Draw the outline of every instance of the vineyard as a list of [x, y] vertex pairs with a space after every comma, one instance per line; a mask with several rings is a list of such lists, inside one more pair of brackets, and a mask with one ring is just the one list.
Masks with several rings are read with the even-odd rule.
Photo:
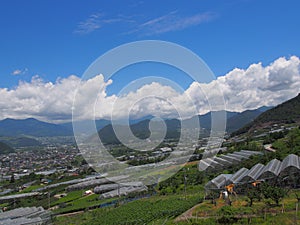
[[[173, 218], [181, 214], [196, 204], [201, 202], [203, 198], [198, 195], [189, 196], [185, 199], [184, 195], [175, 195], [173, 196], [163, 196], [157, 197], [157, 196], [145, 199], [141, 199], [115, 208], [107, 208], [99, 209], [80, 215], [80, 224], [84, 224], [83, 220], [89, 222], [85, 224], [101, 224], [111, 225], [119, 224], [117, 225], [141, 224], [145, 224], [164, 218]], [[63, 218], [57, 218], [61, 224], [70, 224], [70, 223], [74, 224], [75, 218], [72, 218], [72, 221], [68, 221], [67, 217]]]

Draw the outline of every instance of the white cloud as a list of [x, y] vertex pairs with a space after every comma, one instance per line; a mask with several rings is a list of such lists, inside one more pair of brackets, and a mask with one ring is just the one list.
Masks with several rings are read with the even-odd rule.
[[18, 69], [14, 70], [11, 74], [16, 76], [17, 75], [23, 75], [24, 74], [29, 70], [26, 68], [22, 70]]
[[215, 18], [217, 14], [210, 12], [206, 12], [184, 17], [178, 15], [176, 11], [174, 11], [162, 16], [146, 21], [145, 23], [141, 24], [134, 30], [130, 33], [138, 32], [142, 32], [145, 35], [152, 35], [170, 32], [172, 31], [176, 31], [185, 29], [189, 27], [196, 26], [202, 23], [207, 22]]
[[[37, 76], [33, 77], [31, 82], [20, 82], [15, 89], [0, 88], [0, 120], [8, 117], [15, 118], [23, 118], [34, 117], [38, 119], [59, 122], [71, 119], [73, 107], [77, 119], [95, 118], [110, 118], [112, 112], [118, 118], [127, 117], [129, 107], [131, 116], [136, 118], [151, 114], [155, 116], [170, 117], [174, 117], [178, 116], [178, 112], [184, 117], [189, 117], [194, 114], [193, 107], [194, 105], [199, 113], [204, 113], [210, 110], [214, 110], [219, 109], [218, 95], [219, 91], [223, 92], [227, 110], [234, 111], [242, 111], [248, 109], [254, 109], [263, 106], [274, 106], [295, 96], [300, 92], [300, 58], [293, 56], [287, 59], [283, 57], [264, 67], [261, 63], [253, 64], [246, 69], [234, 69], [228, 73], [207, 84], [192, 83], [189, 88], [182, 93], [177, 92], [172, 87], [153, 82], [142, 86], [136, 90], [121, 96], [112, 95], [108, 97], [106, 89], [113, 82], [110, 80], [106, 82], [101, 74], [91, 79], [83, 81], [78, 77], [74, 75], [64, 78], [57, 79], [56, 83], [46, 82]], [[76, 96], [76, 104], [73, 106], [74, 96]], [[79, 92], [75, 91], [80, 87]]]
[[92, 14], [86, 19], [78, 23], [76, 28], [74, 31], [75, 34], [88, 34], [93, 32], [107, 25], [114, 24], [118, 24], [122, 23], [127, 25], [127, 31], [123, 32], [123, 34], [129, 34], [138, 33], [145, 36], [160, 34], [174, 31], [183, 30], [189, 27], [196, 26], [202, 23], [210, 21], [216, 18], [217, 14], [213, 12], [207, 12], [186, 16], [179, 15], [178, 11], [173, 11], [167, 14], [157, 17], [157, 18], [145, 20], [141, 20], [139, 14], [135, 15], [125, 15], [119, 14], [108, 17], [102, 13], [98, 13]]
[[[0, 89], [1, 98], [0, 101], [0, 118], [24, 118], [33, 117], [44, 120], [57, 121], [71, 120], [73, 102], [76, 91], [79, 86], [85, 87], [85, 95], [79, 99], [83, 102], [82, 107], [89, 106], [88, 102], [89, 93], [99, 91], [103, 93], [106, 87], [110, 82], [105, 83], [102, 76], [97, 76], [90, 80], [81, 82], [79, 77], [72, 75], [67, 78], [59, 79], [54, 83], [50, 82], [44, 82], [43, 80], [36, 76], [32, 78], [31, 82], [20, 82], [16, 88], [11, 90], [5, 88]], [[83, 113], [86, 108], [82, 108]]]
[[282, 57], [265, 67], [260, 63], [250, 65], [247, 69], [235, 69], [231, 71], [224, 76], [219, 77], [214, 81], [208, 84], [200, 84], [201, 88], [206, 89], [209, 96], [213, 96], [213, 92], [209, 92], [208, 90], [213, 90], [218, 85], [224, 94], [227, 110], [234, 111], [242, 111], [246, 109], [254, 109], [263, 106], [274, 106], [297, 95], [300, 91], [300, 61], [298, 57], [293, 56], [288, 59]]
[[74, 32], [74, 33], [83, 34], [87, 34], [92, 32], [100, 28], [101, 26], [101, 22], [100, 18], [102, 15], [98, 13], [97, 14], [93, 14], [88, 17], [85, 21], [80, 22], [77, 26], [77, 27]]
[[119, 15], [115, 17], [110, 18], [106, 18], [103, 14], [99, 13], [95, 13], [95, 14], [90, 15], [86, 20], [79, 22], [75, 30], [74, 29], [74, 33], [79, 34], [88, 34], [97, 30], [108, 24], [123, 22], [127, 22], [128, 23], [133, 21], [121, 15]]

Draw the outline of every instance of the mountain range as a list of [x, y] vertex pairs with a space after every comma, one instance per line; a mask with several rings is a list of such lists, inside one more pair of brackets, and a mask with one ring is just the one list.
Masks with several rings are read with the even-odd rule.
[[38, 120], [33, 118], [23, 119], [14, 119], [6, 118], [8, 119], [1, 120], [0, 123], [0, 136], [29, 136], [42, 137], [49, 136], [47, 137], [58, 136], [69, 136], [73, 135], [73, 134], [72, 130], [68, 128], [58, 124], [49, 123], [41, 121]]
[[[47, 123], [33, 118], [23, 119], [8, 119], [0, 120], [0, 136], [9, 137], [44, 137], [67, 136], [73, 136], [73, 126], [72, 122], [59, 124]], [[230, 132], [234, 131], [248, 123], [263, 112], [262, 108], [254, 110], [248, 110], [241, 113], [235, 112], [226, 112], [227, 118], [227, 131]], [[135, 133], [139, 133], [141, 137], [146, 137], [149, 133], [148, 127], [150, 119], [154, 117], [148, 116], [140, 119], [129, 120], [130, 127]], [[108, 137], [112, 130], [111, 125], [111, 121], [102, 119], [95, 121], [96, 129], [107, 135], [103, 135]], [[211, 113], [207, 113], [207, 114], [196, 116], [185, 121], [190, 120], [192, 124], [193, 120], [198, 117], [202, 128], [209, 130], [211, 125]], [[169, 136], [175, 130], [180, 128], [180, 121], [176, 119], [165, 119], [167, 126], [170, 128], [168, 134]], [[78, 121], [76, 126], [80, 128], [79, 132], [84, 133], [87, 135], [91, 135], [88, 124], [91, 121]], [[121, 121], [120, 121], [118, 126], [123, 126]]]
[[[73, 124], [71, 123], [56, 124], [44, 122], [33, 118], [23, 119], [12, 119], [8, 118], [0, 121], [0, 152], [13, 151], [7, 147], [11, 146], [16, 147], [33, 146], [42, 144], [36, 139], [39, 137], [73, 136]], [[252, 131], [256, 129], [276, 123], [289, 123], [300, 122], [300, 93], [299, 95], [275, 107], [263, 107], [253, 110], [247, 110], [243, 112], [226, 112], [227, 122], [226, 131], [234, 135]], [[95, 125], [98, 131], [98, 134], [103, 142], [108, 144], [118, 142], [112, 126], [111, 121], [102, 119], [95, 121]], [[131, 119], [129, 122], [133, 134], [139, 138], [145, 139], [150, 136], [149, 123], [153, 117], [150, 115], [146, 117], [138, 119]], [[207, 113], [207, 114], [195, 116], [183, 121], [191, 127], [195, 126], [194, 119], [198, 119], [202, 128], [208, 133], [211, 127], [211, 113]], [[175, 138], [180, 135], [179, 131], [181, 126], [181, 121], [177, 119], [164, 119], [167, 129], [166, 138]], [[80, 129], [80, 131], [87, 136], [93, 136], [93, 131], [90, 131], [87, 125], [91, 121], [78, 121], [80, 122], [75, 122]], [[119, 121], [117, 127], [119, 130], [125, 130], [124, 121]]]
[[263, 128], [271, 125], [276, 124], [300, 123], [300, 94], [297, 95], [297, 96], [287, 101], [280, 104], [273, 108], [262, 113], [256, 117], [253, 121], [249, 123], [232, 133], [232, 136], [237, 135], [248, 132], [252, 132], [255, 130]]
[[[230, 133], [239, 129], [252, 121], [259, 115], [272, 107], [264, 107], [254, 110], [247, 110], [241, 113], [237, 112], [226, 112], [227, 122], [226, 132]], [[129, 138], [129, 135], [125, 133], [127, 132], [126, 126], [122, 125], [118, 125], [114, 127], [110, 124], [99, 130], [98, 135], [104, 144], [119, 144], [119, 141], [115, 134], [114, 129], [118, 129], [120, 133], [122, 133], [123, 138]], [[210, 112], [203, 115], [198, 115], [191, 118], [183, 121], [189, 128], [196, 128], [198, 123], [195, 123], [198, 118], [201, 128], [205, 128], [202, 134], [207, 134], [211, 128], [211, 123], [212, 113]], [[148, 138], [150, 134], [149, 128], [149, 124], [150, 120], [146, 119], [139, 122], [135, 124], [131, 124], [130, 127], [131, 130], [134, 135], [139, 138], [144, 139]], [[172, 138], [177, 139], [180, 135], [181, 121], [177, 119], [164, 119], [167, 129], [166, 138]]]

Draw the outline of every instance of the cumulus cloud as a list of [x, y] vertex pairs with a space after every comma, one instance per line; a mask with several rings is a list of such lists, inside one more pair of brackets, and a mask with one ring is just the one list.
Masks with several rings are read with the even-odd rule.
[[[208, 96], [213, 97], [214, 93], [212, 90], [219, 88], [223, 92], [227, 110], [232, 111], [243, 111], [247, 109], [255, 109], [262, 106], [274, 106], [296, 96], [300, 91], [300, 61], [298, 57], [293, 56], [288, 59], [282, 57], [265, 67], [260, 63], [250, 65], [247, 69], [234, 69], [225, 75], [220, 77], [208, 84], [199, 84]], [[193, 86], [192, 84], [187, 91], [192, 92]], [[194, 98], [196, 98], [194, 93]]]
[[[98, 76], [87, 81], [83, 81], [77, 76], [72, 75], [66, 78], [59, 78], [55, 83], [49, 82], [45, 82], [37, 76], [32, 78], [31, 82], [20, 82], [18, 86], [14, 89], [10, 90], [6, 88], [0, 90], [1, 99], [0, 100], [0, 118], [24, 118], [33, 117], [44, 120], [54, 121], [58, 121], [70, 120], [72, 116], [72, 110], [74, 98], [77, 88], [81, 86], [85, 88], [84, 90], [86, 91], [84, 95], [77, 94], [77, 97], [83, 102], [82, 107], [89, 106], [88, 95], [89, 97], [90, 92], [98, 92], [103, 93], [107, 86], [111, 82], [104, 82], [103, 76]], [[86, 108], [82, 108], [83, 113]]]
[[144, 84], [135, 90], [119, 96], [115, 95], [107, 96], [107, 87], [112, 84], [111, 80], [105, 81], [103, 76], [99, 75], [87, 80], [82, 80], [74, 75], [64, 78], [59, 78], [53, 83], [44, 81], [36, 75], [30, 82], [20, 82], [18, 86], [13, 89], [0, 88], [0, 119], [9, 118], [23, 118], [34, 117], [43, 120], [58, 122], [71, 120], [73, 110], [75, 119], [80, 120], [98, 118], [105, 118], [109, 119], [112, 115], [119, 119], [129, 116], [135, 118], [151, 115], [167, 118], [178, 117], [188, 118], [198, 113], [202, 114], [212, 110], [222, 109], [222, 101], [220, 101], [220, 93], [222, 93], [221, 99], [225, 102], [226, 110], [233, 111], [243, 111], [247, 109], [254, 109], [263, 106], [274, 106], [296, 96], [300, 91], [300, 59], [295, 56], [288, 58], [281, 57], [265, 67], [260, 63], [252, 64], [246, 69], [235, 69], [211, 82], [206, 84], [194, 82], [184, 91], [180, 93], [175, 88], [155, 82]]

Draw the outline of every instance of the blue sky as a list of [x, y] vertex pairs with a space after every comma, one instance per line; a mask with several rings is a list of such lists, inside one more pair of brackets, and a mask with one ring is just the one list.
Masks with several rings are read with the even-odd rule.
[[[59, 0], [3, 0], [0, 4], [0, 25], [1, 29], [0, 42], [0, 88], [15, 89], [20, 81], [30, 82], [33, 76], [37, 75], [45, 81], [55, 82], [58, 78], [66, 78], [73, 74], [80, 77], [86, 69], [98, 56], [119, 45], [134, 41], [150, 39], [169, 41], [176, 43], [188, 48], [200, 56], [208, 65], [217, 76], [223, 76], [235, 68], [247, 69], [250, 65], [261, 62], [265, 67], [280, 57], [300, 56], [300, 15], [299, 10], [300, 4], [298, 0], [275, 1], [261, 0], [202, 0], [180, 1], [101, 1], [97, 0], [81, 1]], [[107, 90], [108, 95], [114, 93], [123, 84], [115, 82], [116, 87]], [[183, 78], [178, 80], [186, 87], [190, 84], [190, 80]], [[128, 80], [136, 76], [127, 71]]]
[[[224, 1], [208, 0], [184, 1], [82, 1], [50, 0], [34, 1], [8, 0], [10, 1], [1, 1], [0, 14], [0, 23], [2, 30], [0, 38], [1, 60], [0, 68], [1, 78], [1, 87], [10, 87], [17, 84], [19, 79], [28, 79], [33, 75], [38, 74], [46, 80], [54, 81], [58, 76], [63, 77], [73, 74], [81, 75], [89, 64], [99, 56], [110, 49], [122, 44], [132, 41], [148, 39], [156, 39], [174, 42], [189, 48], [203, 58], [216, 75], [224, 75], [235, 67], [246, 68], [250, 63], [262, 62], [266, 64], [281, 56], [300, 55], [300, 16], [299, 12], [300, 2], [296, 0], [279, 1], [253, 0], [234, 0]], [[176, 20], [187, 20], [199, 14], [207, 14], [209, 18], [201, 22], [176, 28]], [[165, 17], [164, 24], [165, 30], [161, 30], [159, 23], [147, 28], [140, 27], [141, 25], [161, 17]], [[17, 70], [29, 70], [22, 76], [11, 76], [12, 71]], [[93, 15], [95, 22], [88, 27], [87, 22], [93, 23]]]

